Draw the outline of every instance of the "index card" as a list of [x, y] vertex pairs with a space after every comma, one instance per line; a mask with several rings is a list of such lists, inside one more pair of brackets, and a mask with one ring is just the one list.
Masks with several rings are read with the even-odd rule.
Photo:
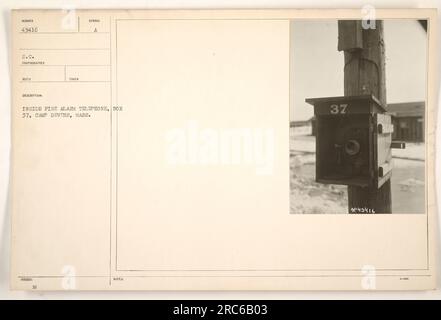
[[[434, 127], [435, 96], [433, 67], [436, 14], [434, 10], [377, 10], [378, 20], [407, 20], [411, 30], [417, 30], [428, 54], [421, 63], [426, 66], [427, 86], [423, 88], [425, 109], [419, 113], [424, 119], [424, 142], [405, 142], [423, 155], [420, 160], [392, 151], [392, 198], [405, 191], [419, 204], [418, 214], [404, 214], [392, 204], [392, 214], [371, 214], [370, 208], [348, 214], [346, 186], [315, 181], [316, 156], [330, 162], [338, 155], [320, 153], [315, 147], [315, 137], [309, 133], [314, 108], [302, 109], [304, 98], [338, 96], [336, 88], [343, 88], [343, 52], [337, 52], [338, 20], [363, 19], [359, 10], [70, 10], [14, 10], [12, 14], [12, 174], [11, 197], [12, 223], [11, 288], [18, 290], [419, 290], [435, 288]], [[392, 127], [373, 150], [388, 152], [394, 129], [385, 114], [378, 114]], [[416, 166], [420, 176], [401, 178], [403, 161]], [[353, 138], [346, 157], [358, 155], [362, 159], [363, 143]], [[320, 46], [308, 46], [308, 35], [324, 39]], [[320, 50], [334, 57], [311, 63]], [[346, 117], [354, 111], [349, 103], [336, 115]], [[418, 20], [427, 20], [426, 32]], [[304, 73], [300, 65], [308, 65], [311, 70]], [[332, 79], [328, 86], [320, 87], [325, 79]], [[335, 133], [326, 131], [328, 138]], [[320, 126], [322, 119], [315, 115]]]

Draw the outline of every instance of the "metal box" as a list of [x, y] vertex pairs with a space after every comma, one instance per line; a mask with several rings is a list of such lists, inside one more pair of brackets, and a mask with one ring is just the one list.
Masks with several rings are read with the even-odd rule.
[[379, 101], [372, 95], [361, 95], [359, 96], [347, 96], [306, 99], [306, 101], [314, 106], [314, 112], [316, 119], [316, 181], [323, 183], [348, 185], [364, 187], [375, 187], [379, 188], [391, 177], [392, 161], [391, 153], [393, 128], [390, 115], [386, 114], [386, 111]]

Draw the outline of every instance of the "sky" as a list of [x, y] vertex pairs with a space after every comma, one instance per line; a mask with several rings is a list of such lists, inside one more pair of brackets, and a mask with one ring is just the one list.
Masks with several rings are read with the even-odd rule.
[[[343, 52], [337, 51], [338, 32], [336, 20], [328, 21], [297, 21], [291, 22], [291, 94], [290, 116], [291, 120], [305, 120], [313, 116], [313, 107], [304, 102], [305, 98], [311, 98], [343, 95], [343, 67], [344, 61]], [[386, 79], [387, 103], [419, 101], [424, 101], [426, 96], [426, 88], [427, 36], [425, 31], [416, 20], [385, 20], [384, 25], [384, 32], [386, 63]]]

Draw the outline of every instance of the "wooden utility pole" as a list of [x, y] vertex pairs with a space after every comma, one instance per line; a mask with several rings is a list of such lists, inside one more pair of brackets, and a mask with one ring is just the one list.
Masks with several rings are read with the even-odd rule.
[[[350, 96], [368, 94], [373, 94], [381, 103], [386, 108], [385, 60], [385, 52], [383, 34], [383, 22], [376, 20], [375, 28], [363, 29], [362, 21], [348, 20], [342, 20], [338, 22], [338, 31], [339, 35], [338, 44], [338, 51], [344, 51], [344, 96]], [[389, 178], [379, 189], [375, 186], [371, 187], [366, 187], [348, 186], [348, 209], [351, 214], [353, 208], [367, 208], [377, 213], [391, 213], [391, 182]]]

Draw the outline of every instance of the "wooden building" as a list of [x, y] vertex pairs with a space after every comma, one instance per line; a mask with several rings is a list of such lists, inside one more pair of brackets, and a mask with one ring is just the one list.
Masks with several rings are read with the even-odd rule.
[[297, 134], [300, 135], [315, 135], [315, 117], [311, 117], [310, 119], [304, 120], [290, 121], [290, 132], [295, 135]]
[[391, 114], [394, 127], [393, 140], [398, 140], [412, 142], [424, 142], [425, 102], [407, 102], [405, 103], [393, 103], [387, 105], [387, 112]]

